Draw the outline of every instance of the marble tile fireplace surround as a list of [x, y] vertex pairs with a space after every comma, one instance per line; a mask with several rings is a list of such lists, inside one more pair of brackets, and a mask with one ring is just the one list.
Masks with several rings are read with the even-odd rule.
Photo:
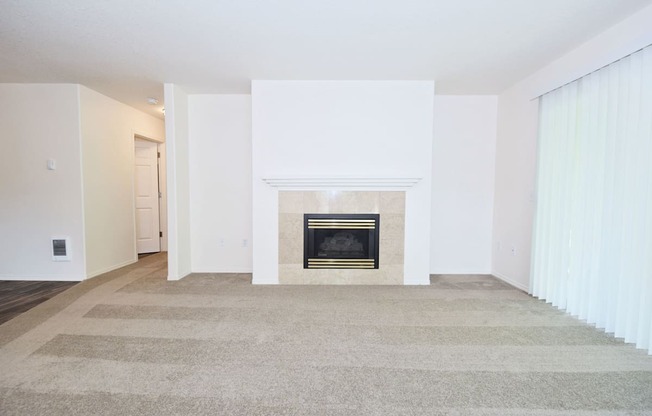
[[[429, 285], [430, 223], [431, 207], [430, 180], [421, 176], [304, 176], [280, 175], [262, 177], [260, 182], [254, 182], [253, 236], [255, 241], [252, 284], [389, 285]], [[351, 268], [304, 268], [304, 214], [328, 214], [327, 218], [343, 218], [334, 214], [371, 214], [378, 215], [378, 268], [355, 269]], [[353, 218], [364, 218], [354, 215]], [[366, 255], [371, 257], [371, 251]]]
[[[281, 190], [278, 194], [278, 250], [279, 284], [403, 284], [404, 280], [405, 204], [406, 200], [405, 191], [337, 191], [329, 190], [287, 191]], [[380, 214], [379, 239], [378, 269], [316, 269], [304, 268], [304, 217], [306, 213], [319, 214]]]

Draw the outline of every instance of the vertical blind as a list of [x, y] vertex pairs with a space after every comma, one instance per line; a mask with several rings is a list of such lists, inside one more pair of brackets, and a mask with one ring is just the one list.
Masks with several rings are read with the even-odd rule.
[[541, 97], [540, 108], [536, 212], [534, 224], [530, 293], [635, 345], [652, 352], [652, 47], [648, 47]]

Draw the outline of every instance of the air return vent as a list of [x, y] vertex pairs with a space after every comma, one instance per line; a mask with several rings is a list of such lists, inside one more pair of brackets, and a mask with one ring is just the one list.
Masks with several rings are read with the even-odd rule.
[[70, 261], [70, 246], [68, 237], [53, 237], [51, 240], [52, 253], [52, 257], [53, 261]]

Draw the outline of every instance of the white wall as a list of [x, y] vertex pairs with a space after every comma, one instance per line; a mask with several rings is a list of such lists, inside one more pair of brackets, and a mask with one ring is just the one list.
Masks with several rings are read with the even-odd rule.
[[191, 272], [190, 189], [189, 156], [188, 95], [176, 85], [165, 83], [164, 91], [166, 111], [165, 124], [167, 161], [168, 221], [168, 280], [180, 280]]
[[161, 141], [165, 138], [163, 121], [139, 111], [85, 87], [80, 86], [80, 102], [84, 212], [86, 251], [86, 269], [87, 277], [92, 277], [136, 261], [137, 257], [135, 242], [135, 216], [133, 183], [134, 175], [134, 134]]
[[[82, 204], [82, 187], [80, 163], [80, 136], [78, 112], [78, 86], [66, 84], [0, 84], [0, 214], [0, 279], [47, 280], [82, 280], [85, 276]], [[72, 253], [71, 262], [53, 262], [50, 239], [54, 236], [69, 236]], [[56, 159], [56, 170], [46, 170], [46, 159]]]
[[396, 177], [417, 177], [423, 179], [406, 193], [405, 283], [427, 284], [430, 267], [430, 209], [434, 83], [426, 81], [252, 81], [252, 104], [253, 236], [254, 240], [253, 277], [255, 283], [278, 283], [278, 193], [261, 180], [267, 177], [289, 176]]
[[538, 101], [532, 99], [537, 96], [607, 64], [652, 43], [652, 5], [644, 9], [587, 42], [503, 92], [499, 97], [496, 161], [496, 174], [493, 239], [493, 274], [527, 291], [529, 285], [532, 221], [535, 202], [536, 144], [537, 137]]
[[191, 243], [192, 272], [252, 272], [252, 201], [251, 162], [251, 95], [190, 95], [188, 99], [189, 116]]
[[495, 159], [497, 103], [497, 96], [439, 96], [435, 96], [432, 180], [431, 269], [432, 274], [491, 274], [491, 253]]

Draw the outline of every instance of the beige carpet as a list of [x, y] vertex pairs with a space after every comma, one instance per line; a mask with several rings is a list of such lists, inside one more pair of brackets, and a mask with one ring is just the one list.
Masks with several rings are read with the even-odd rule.
[[254, 415], [652, 415], [652, 357], [581, 322], [493, 278], [478, 276], [433, 276], [430, 287], [350, 286], [251, 286], [249, 275], [194, 275], [178, 282], [165, 282], [165, 256], [144, 257], [139, 263], [82, 283], [0, 327], [0, 415], [190, 415], [195, 414]]

